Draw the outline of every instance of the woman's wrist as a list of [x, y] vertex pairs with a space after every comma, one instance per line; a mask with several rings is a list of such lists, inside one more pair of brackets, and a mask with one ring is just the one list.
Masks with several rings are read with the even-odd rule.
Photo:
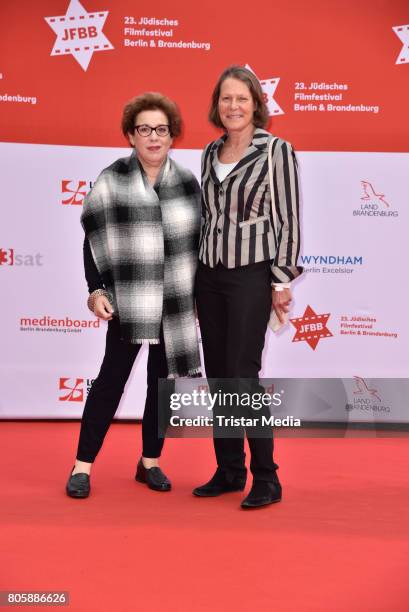
[[109, 292], [104, 289], [100, 288], [95, 290], [89, 295], [87, 302], [87, 305], [89, 309], [93, 314], [94, 312], [96, 298], [100, 296], [104, 296], [109, 300], [110, 300], [110, 296]]
[[273, 283], [272, 286], [273, 290], [277, 292], [280, 292], [285, 290], [286, 289], [290, 289], [290, 283]]

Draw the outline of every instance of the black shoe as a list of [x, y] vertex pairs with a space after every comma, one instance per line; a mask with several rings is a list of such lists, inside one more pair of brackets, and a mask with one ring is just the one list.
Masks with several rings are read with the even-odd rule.
[[137, 466], [137, 472], [136, 470], [135, 480], [139, 482], [146, 483], [148, 487], [154, 490], [159, 491], [171, 491], [171, 483], [169, 480], [159, 467], [154, 467], [147, 469], [143, 464], [142, 459], [140, 459]]
[[281, 501], [282, 495], [282, 489], [277, 477], [277, 480], [273, 482], [259, 481], [255, 480], [249, 493], [246, 498], [242, 501], [241, 506], [243, 508], [256, 508]]
[[87, 498], [90, 493], [90, 479], [88, 474], [84, 473], [78, 473], [74, 475], [71, 474], [66, 485], [66, 492], [68, 496], [75, 498]]
[[211, 480], [207, 483], [194, 489], [193, 494], [199, 497], [213, 497], [218, 496], [224, 493], [244, 490], [246, 482], [246, 476], [240, 477], [235, 477], [230, 481], [227, 479], [225, 473], [218, 468]]

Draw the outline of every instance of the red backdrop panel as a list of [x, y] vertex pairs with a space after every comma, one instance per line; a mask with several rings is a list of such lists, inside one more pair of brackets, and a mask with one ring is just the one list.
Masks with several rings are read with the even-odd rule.
[[[280, 79], [274, 94], [275, 101], [284, 112], [272, 118], [270, 129], [294, 143], [297, 148], [305, 150], [404, 151], [408, 150], [409, 63], [395, 64], [403, 45], [392, 27], [409, 24], [409, 5], [407, 0], [357, 0], [353, 2], [318, 0], [308, 3], [302, 0], [285, 3], [276, 1], [227, 3], [211, 0], [199, 3], [177, 0], [171, 2], [142, 0], [83, 0], [82, 5], [87, 13], [109, 11], [102, 30], [114, 49], [94, 53], [87, 69], [83, 69], [73, 55], [50, 56], [57, 36], [44, 18], [66, 14], [70, 0], [45, 0], [18, 2], [7, 0], [0, 7], [0, 136], [3, 141], [76, 145], [123, 146], [124, 142], [119, 127], [123, 105], [130, 97], [147, 90], [161, 91], [177, 101], [183, 114], [185, 129], [176, 146], [186, 148], [200, 148], [216, 134], [206, 120], [212, 87], [221, 71], [231, 63], [249, 64], [260, 79]], [[124, 39], [158, 42], [160, 37], [125, 36], [123, 28], [132, 26], [131, 18], [135, 21], [134, 28], [172, 30], [172, 36], [162, 40], [209, 42], [210, 50], [125, 46]], [[342, 99], [333, 104], [379, 107], [379, 112], [327, 111], [327, 101], [295, 100], [295, 94], [341, 94]], [[136, 25], [141, 17], [177, 20], [178, 26]], [[340, 84], [348, 86], [346, 90], [312, 90], [310, 83]], [[6, 95], [35, 96], [36, 104], [7, 101]], [[295, 103], [316, 105], [318, 109], [294, 110]]]

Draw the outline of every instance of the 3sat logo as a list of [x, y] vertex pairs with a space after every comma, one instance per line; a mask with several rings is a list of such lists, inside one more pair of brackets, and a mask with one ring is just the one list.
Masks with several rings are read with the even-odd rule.
[[84, 198], [93, 185], [93, 181], [77, 180], [71, 180], [63, 179], [61, 182], [61, 205], [82, 206], [83, 204]]
[[14, 249], [4, 249], [0, 248], [0, 265], [10, 265], [10, 266], [14, 265]]
[[82, 403], [88, 394], [95, 379], [73, 378], [60, 377], [59, 382], [59, 401]]
[[327, 323], [331, 313], [317, 314], [308, 304], [302, 317], [294, 318], [290, 319], [290, 321], [297, 330], [292, 342], [296, 342], [305, 341], [314, 350], [315, 350], [320, 340], [326, 338], [332, 337], [333, 335], [327, 326]]
[[26, 266], [30, 267], [37, 266], [43, 266], [43, 260], [44, 256], [40, 253], [29, 253], [24, 254], [16, 252], [14, 248], [0, 248], [0, 266]]

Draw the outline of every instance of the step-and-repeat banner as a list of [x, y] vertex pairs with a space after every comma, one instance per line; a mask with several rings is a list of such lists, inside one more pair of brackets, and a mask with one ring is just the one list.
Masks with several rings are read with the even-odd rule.
[[[349, 392], [348, 419], [393, 422], [409, 421], [405, 380], [387, 384], [374, 379], [409, 378], [409, 290], [407, 280], [409, 141], [409, 4], [404, 0], [342, 2], [344, 0], [281, 3], [274, 1], [232, 6], [211, 0], [197, 5], [184, 1], [78, 0], [2, 1], [0, 8], [0, 169], [1, 184], [0, 267], [1, 298], [0, 418], [78, 418], [102, 359], [106, 327], [86, 309], [87, 290], [82, 267], [82, 231], [79, 221], [84, 197], [101, 170], [117, 158], [130, 153], [119, 127], [124, 103], [142, 91], [161, 91], [176, 101], [181, 109], [185, 128], [171, 155], [200, 176], [200, 150], [218, 134], [206, 121], [211, 91], [222, 69], [233, 63], [249, 66], [261, 81], [271, 117], [270, 131], [292, 142], [297, 152], [301, 179], [303, 244], [301, 261], [306, 273], [294, 283], [294, 301], [288, 325], [277, 334], [267, 332], [262, 373], [263, 377], [346, 378], [355, 381]], [[117, 416], [124, 418], [141, 416], [144, 404], [147, 349], [142, 349]]]

